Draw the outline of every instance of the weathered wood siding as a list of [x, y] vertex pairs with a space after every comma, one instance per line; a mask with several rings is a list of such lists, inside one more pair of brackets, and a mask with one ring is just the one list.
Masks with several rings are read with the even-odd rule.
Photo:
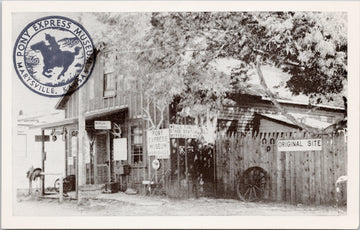
[[216, 163], [217, 193], [218, 195], [231, 197], [236, 195], [236, 186], [242, 173], [247, 169], [254, 166], [259, 166], [266, 170], [270, 177], [269, 182], [268, 190], [265, 195], [268, 200], [279, 201], [284, 201], [292, 203], [315, 204], [329, 204], [335, 202], [335, 183], [338, 177], [347, 174], [347, 135], [343, 132], [332, 135], [325, 135], [317, 138], [322, 138], [322, 151], [314, 151], [278, 152], [276, 142], [280, 139], [305, 139], [312, 138], [308, 134], [300, 133], [296, 134], [288, 133], [262, 133], [257, 136], [219, 136], [216, 141]]
[[[242, 102], [235, 105], [229, 106], [225, 106], [220, 112], [218, 119], [221, 120], [238, 120], [237, 127], [238, 132], [252, 131], [253, 126], [252, 122], [255, 116], [255, 113], [271, 114], [275, 114], [279, 113], [278, 109], [270, 102], [265, 100], [248, 99], [248, 100]], [[308, 118], [311, 118], [324, 121], [332, 124], [336, 122], [340, 119], [344, 118], [344, 111], [339, 109], [332, 109], [322, 108], [313, 110], [310, 115], [308, 112], [312, 109], [309, 107], [304, 105], [292, 104], [281, 103], [283, 108], [289, 113], [293, 113], [306, 114]]]
[[[120, 107], [128, 107], [129, 111], [129, 119], [135, 119], [141, 117], [142, 111], [143, 96], [141, 90], [135, 87], [131, 87], [126, 84], [126, 76], [116, 76], [116, 95], [112, 96], [104, 96], [104, 57], [98, 56], [93, 71], [90, 77], [86, 83], [78, 90], [71, 95], [68, 100], [65, 106], [65, 118], [76, 118], [78, 115], [78, 101], [79, 91], [84, 89], [86, 97], [85, 104], [85, 113], [88, 112], [100, 111]], [[132, 90], [127, 90], [130, 88]]]

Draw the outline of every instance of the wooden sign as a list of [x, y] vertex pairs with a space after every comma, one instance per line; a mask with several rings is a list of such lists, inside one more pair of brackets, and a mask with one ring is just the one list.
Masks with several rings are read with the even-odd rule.
[[[50, 135], [43, 135], [45, 136], [39, 135], [35, 135], [35, 142], [40, 142], [45, 141], [43, 142], [49, 142], [50, 140]], [[44, 140], [43, 139], [44, 136]]]
[[279, 151], [318, 151], [322, 150], [322, 140], [320, 139], [294, 139], [292, 140], [278, 140], [277, 145], [278, 152]]
[[154, 156], [158, 159], [169, 159], [170, 157], [170, 146], [169, 129], [160, 129], [156, 130], [153, 130], [147, 131], [147, 139], [148, 155], [150, 156]]
[[195, 125], [186, 125], [170, 124], [169, 126], [170, 134], [170, 138], [198, 138], [200, 135], [201, 131], [199, 127]]
[[94, 124], [95, 129], [98, 130], [110, 130], [111, 128], [111, 121], [95, 121]]

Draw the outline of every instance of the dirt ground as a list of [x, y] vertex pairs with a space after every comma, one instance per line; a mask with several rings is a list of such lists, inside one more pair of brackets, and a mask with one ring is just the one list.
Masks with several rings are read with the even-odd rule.
[[14, 205], [13, 214], [16, 216], [132, 216], [136, 215], [147, 216], [197, 216], [201, 215], [208, 216], [257, 216], [261, 215], [282, 216], [333, 216], [346, 215], [346, 207], [337, 208], [332, 206], [307, 206], [299, 204], [297, 205], [269, 202], [243, 202], [238, 200], [228, 199], [203, 198], [183, 200], [169, 199], [163, 197], [134, 195], [127, 195], [122, 192], [117, 194], [99, 194], [83, 200], [82, 204], [78, 205], [76, 200], [66, 200], [60, 204], [57, 199], [42, 199], [26, 197], [19, 198]]

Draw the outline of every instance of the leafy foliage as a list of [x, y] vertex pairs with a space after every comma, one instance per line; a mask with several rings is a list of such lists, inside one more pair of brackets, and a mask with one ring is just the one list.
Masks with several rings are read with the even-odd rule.
[[[242, 92], [247, 86], [250, 72], [264, 65], [276, 66], [292, 76], [285, 84], [295, 95], [302, 93], [320, 101], [324, 99], [332, 99], [334, 95], [341, 93], [347, 77], [347, 19], [345, 13], [325, 12], [166, 12], [156, 13], [97, 14], [98, 20], [106, 25], [106, 29], [97, 36], [98, 40], [97, 45], [100, 50], [109, 50], [112, 54], [112, 59], [118, 72], [122, 74], [126, 73], [127, 80], [140, 84], [145, 95], [160, 105], [170, 104], [176, 98], [180, 98], [178, 106], [182, 108], [188, 108], [183, 115], [189, 115], [195, 117], [206, 114], [207, 118], [216, 116], [217, 108], [221, 107], [222, 103], [231, 93]], [[232, 63], [232, 69], [231, 74], [224, 73], [219, 67], [218, 62], [225, 59]]]
[[[329, 95], [342, 92], [343, 83], [347, 75], [347, 36], [346, 15], [341, 13], [298, 12], [192, 12], [190, 13], [153, 13], [152, 18], [152, 28], [150, 37], [155, 44], [167, 50], [167, 54], [172, 54], [178, 57], [186, 54], [189, 50], [193, 50], [190, 55], [191, 59], [188, 63], [188, 71], [209, 74], [209, 64], [219, 58], [232, 58], [241, 62], [233, 68], [232, 79], [232, 85], [239, 89], [246, 80], [248, 71], [254, 68], [256, 63], [275, 65], [292, 75], [286, 85], [294, 94], [303, 93], [307, 95]], [[159, 63], [169, 63], [173, 56], [167, 55]], [[207, 89], [212, 91], [216, 97], [220, 91], [211, 87]], [[228, 82], [224, 81], [224, 87], [228, 88]]]

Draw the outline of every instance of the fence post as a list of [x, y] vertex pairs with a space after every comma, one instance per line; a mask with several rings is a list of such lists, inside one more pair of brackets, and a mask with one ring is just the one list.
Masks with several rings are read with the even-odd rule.
[[32, 193], [32, 179], [30, 175], [29, 177], [29, 194], [31, 197]]
[[60, 176], [60, 181], [59, 196], [59, 202], [62, 203], [63, 201], [63, 176]]

